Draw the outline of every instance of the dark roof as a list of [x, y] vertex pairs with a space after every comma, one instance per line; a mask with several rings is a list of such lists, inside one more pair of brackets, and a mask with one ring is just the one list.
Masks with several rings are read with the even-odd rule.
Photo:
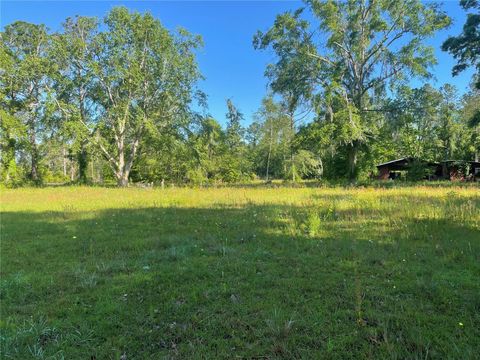
[[[399, 159], [393, 160], [376, 165], [377, 168], [387, 167], [392, 170], [403, 170], [412, 162], [416, 160], [420, 161], [424, 163], [429, 166], [437, 166], [443, 163], [461, 162], [464, 160], [449, 160], [438, 162], [429, 162], [411, 157], [405, 157]], [[473, 168], [480, 168], [480, 162], [472, 161], [466, 161], [471, 164]]]
[[429, 162], [411, 157], [405, 157], [403, 158], [402, 158], [383, 163], [377, 165], [377, 168], [387, 167], [391, 170], [407, 170], [409, 165], [413, 162], [415, 161], [419, 161], [423, 163], [428, 166], [437, 166], [440, 164], [433, 162]]
[[410, 158], [401, 158], [399, 159], [398, 159], [390, 161], [376, 165], [377, 167], [381, 167], [394, 164], [403, 164], [408, 162], [414, 159]]

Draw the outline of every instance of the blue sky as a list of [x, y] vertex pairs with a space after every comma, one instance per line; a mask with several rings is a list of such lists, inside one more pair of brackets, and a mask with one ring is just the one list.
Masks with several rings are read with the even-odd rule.
[[[208, 95], [209, 111], [220, 123], [225, 123], [226, 99], [231, 97], [237, 106], [245, 115], [247, 125], [251, 120], [251, 116], [258, 108], [267, 90], [267, 81], [263, 75], [266, 64], [275, 60], [271, 52], [255, 51], [252, 46], [252, 36], [258, 30], [266, 30], [273, 22], [278, 13], [299, 7], [303, 4], [298, 1], [72, 1], [42, 1], [0, 0], [0, 18], [2, 27], [16, 20], [22, 20], [35, 23], [44, 23], [53, 31], [59, 30], [66, 17], [77, 15], [103, 17], [113, 6], [122, 5], [140, 11], [149, 11], [160, 20], [168, 29], [173, 29], [177, 26], [183, 26], [191, 32], [202, 35], [205, 45], [198, 57], [200, 68], [206, 79], [199, 86]], [[464, 10], [460, 7], [457, 1], [445, 1], [442, 6], [453, 19], [453, 24], [449, 29], [439, 32], [436, 37], [427, 42], [434, 47], [439, 64], [433, 70], [436, 80], [433, 85], [440, 86], [447, 82], [454, 84], [462, 94], [466, 90], [474, 71], [470, 70], [452, 79], [451, 69], [455, 62], [450, 55], [441, 51], [440, 46], [448, 36], [460, 33], [466, 17]]]

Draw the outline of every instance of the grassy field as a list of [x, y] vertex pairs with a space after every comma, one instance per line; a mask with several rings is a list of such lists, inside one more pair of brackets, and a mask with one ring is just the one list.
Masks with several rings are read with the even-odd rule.
[[298, 188], [144, 189], [72, 188], [1, 190], [1, 326], [2, 358], [9, 359], [160, 359], [284, 358], [339, 359], [385, 358], [402, 359], [475, 359], [480, 352], [480, 188], [409, 187], [388, 189]]

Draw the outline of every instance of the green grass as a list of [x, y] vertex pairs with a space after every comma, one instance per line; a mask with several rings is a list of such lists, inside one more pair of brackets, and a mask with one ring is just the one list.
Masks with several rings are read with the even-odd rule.
[[1, 190], [1, 327], [2, 359], [119, 359], [125, 353], [128, 359], [306, 358], [339, 359], [385, 358], [400, 359], [475, 359], [480, 352], [480, 193], [479, 187], [409, 187], [386, 189], [298, 188], [141, 189], [70, 188]]

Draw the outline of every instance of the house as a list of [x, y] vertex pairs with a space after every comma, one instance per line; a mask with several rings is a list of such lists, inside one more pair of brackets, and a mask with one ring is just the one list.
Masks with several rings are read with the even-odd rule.
[[406, 157], [379, 164], [376, 166], [378, 170], [378, 179], [383, 180], [395, 179], [399, 178], [404, 174], [411, 170], [412, 166], [416, 161], [420, 163], [429, 171], [426, 171], [425, 180], [436, 180], [443, 179], [464, 181], [465, 180], [471, 180], [475, 181], [480, 179], [480, 162], [472, 161], [454, 160], [450, 160], [438, 162], [430, 162], [410, 157]]

